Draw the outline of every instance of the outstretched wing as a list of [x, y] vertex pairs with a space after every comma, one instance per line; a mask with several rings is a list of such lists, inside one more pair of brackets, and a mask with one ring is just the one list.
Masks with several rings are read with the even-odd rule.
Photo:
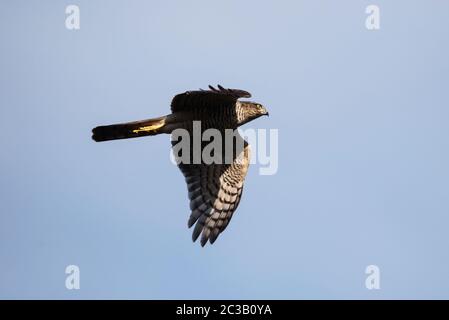
[[238, 98], [247, 98], [252, 97], [250, 93], [246, 91], [237, 89], [226, 89], [219, 85], [217, 89], [209, 85], [209, 90], [188, 91], [184, 93], [176, 95], [172, 100], [171, 107], [172, 112], [187, 111], [193, 108], [205, 108], [218, 105], [225, 105], [234, 106]]
[[232, 163], [228, 164], [178, 164], [179, 167], [185, 177], [188, 188], [188, 194], [190, 201], [191, 214], [188, 223], [189, 228], [195, 225], [192, 236], [194, 242], [201, 234], [201, 245], [204, 246], [208, 240], [211, 244], [215, 242], [220, 233], [224, 231], [238, 206], [242, 194], [244, 181], [248, 169], [250, 158], [250, 151], [249, 146], [246, 142], [242, 151], [234, 158]]

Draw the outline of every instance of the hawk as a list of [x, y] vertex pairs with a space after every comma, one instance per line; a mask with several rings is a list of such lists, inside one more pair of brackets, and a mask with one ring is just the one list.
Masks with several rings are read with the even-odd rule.
[[[251, 94], [247, 91], [236, 89], [226, 89], [219, 85], [217, 89], [209, 85], [209, 90], [203, 90], [189, 91], [176, 95], [171, 102], [171, 113], [165, 116], [144, 120], [96, 127], [92, 131], [92, 139], [98, 142], [111, 140], [132, 138], [162, 134], [172, 134], [177, 129], [182, 129], [189, 133], [190, 149], [189, 161], [180, 162], [178, 166], [184, 176], [187, 183], [191, 214], [187, 224], [189, 228], [195, 225], [192, 236], [194, 243], [201, 234], [200, 242], [203, 247], [208, 241], [213, 244], [219, 235], [227, 226], [241, 199], [244, 181], [249, 166], [250, 156], [250, 146], [238, 133], [237, 128], [244, 124], [268, 113], [265, 107], [258, 103], [238, 100], [240, 98], [250, 98]], [[236, 130], [232, 141], [232, 157], [225, 161], [204, 162], [201, 158], [199, 162], [191, 161], [194, 150], [193, 132], [195, 122], [200, 122], [202, 133], [209, 129], [215, 129], [222, 133], [229, 129]], [[178, 141], [174, 138], [171, 145], [175, 146]], [[205, 146], [203, 140], [200, 145], [202, 151]], [[178, 161], [183, 155], [174, 155]], [[217, 155], [224, 155], [223, 151], [217, 151]]]

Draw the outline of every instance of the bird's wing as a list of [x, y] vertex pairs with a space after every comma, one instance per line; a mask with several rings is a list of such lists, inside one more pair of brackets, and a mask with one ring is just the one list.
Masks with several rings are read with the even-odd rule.
[[238, 206], [242, 193], [244, 181], [249, 166], [250, 156], [250, 146], [245, 142], [243, 150], [234, 158], [232, 164], [185, 164], [179, 163], [179, 167], [185, 177], [188, 188], [188, 194], [190, 201], [191, 214], [188, 223], [189, 228], [196, 224], [193, 231], [192, 238], [194, 242], [202, 233], [201, 240], [201, 245], [204, 246], [207, 242], [214, 243], [220, 233], [224, 231]]
[[252, 97], [250, 93], [246, 91], [237, 89], [226, 89], [219, 85], [217, 89], [209, 85], [209, 90], [188, 91], [184, 93], [176, 95], [173, 99], [171, 103], [171, 108], [172, 112], [187, 111], [193, 108], [201, 108], [214, 106], [219, 105], [224, 105], [228, 104], [232, 107], [239, 98], [247, 98]]

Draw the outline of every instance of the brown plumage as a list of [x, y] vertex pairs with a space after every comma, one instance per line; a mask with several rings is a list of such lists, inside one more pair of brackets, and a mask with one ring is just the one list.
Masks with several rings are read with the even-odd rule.
[[[203, 141], [200, 145], [202, 150], [193, 150], [193, 132], [194, 121], [199, 121], [201, 125], [201, 132], [210, 129], [218, 129], [223, 135], [226, 129], [236, 129], [241, 125], [268, 113], [264, 107], [257, 103], [237, 100], [241, 98], [247, 98], [251, 97], [250, 93], [236, 89], [226, 89], [218, 85], [218, 89], [209, 86], [209, 90], [188, 91], [174, 97], [171, 104], [171, 114], [162, 117], [133, 122], [96, 127], [92, 130], [93, 134], [92, 138], [96, 141], [102, 141], [131, 138], [164, 133], [170, 134], [177, 129], [184, 129], [189, 132], [190, 146], [190, 161], [178, 165], [186, 180], [190, 202], [191, 214], [188, 223], [189, 228], [195, 225], [192, 237], [194, 242], [201, 234], [201, 245], [204, 246], [207, 242], [214, 243], [218, 236], [227, 226], [240, 201], [242, 193], [244, 180], [248, 169], [250, 158], [250, 148], [246, 141], [237, 133], [234, 137], [232, 145], [233, 155], [228, 161], [224, 161], [225, 139], [222, 139], [222, 161], [206, 163], [202, 160], [198, 163], [193, 162], [193, 153], [202, 151], [205, 145]], [[182, 154], [174, 154], [178, 162], [182, 159]], [[171, 143], [175, 146], [179, 141], [174, 139]]]

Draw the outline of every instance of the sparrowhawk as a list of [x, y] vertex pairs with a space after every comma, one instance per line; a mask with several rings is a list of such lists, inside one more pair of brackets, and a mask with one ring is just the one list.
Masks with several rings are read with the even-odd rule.
[[[225, 89], [219, 85], [217, 89], [211, 86], [206, 90], [189, 91], [176, 95], [173, 99], [171, 105], [171, 113], [162, 117], [132, 122], [97, 127], [92, 130], [93, 134], [92, 139], [98, 142], [110, 140], [131, 138], [161, 134], [172, 134], [177, 129], [183, 129], [190, 134], [190, 152], [189, 161], [179, 162], [178, 166], [183, 174], [187, 183], [191, 214], [188, 223], [189, 228], [195, 225], [192, 237], [194, 242], [201, 235], [201, 245], [204, 246], [207, 242], [214, 243], [218, 236], [227, 226], [240, 201], [242, 193], [244, 180], [248, 169], [250, 158], [250, 148], [248, 144], [238, 133], [236, 128], [263, 115], [268, 115], [268, 111], [261, 104], [248, 101], [239, 101], [238, 98], [250, 98], [251, 94], [247, 91], [236, 89]], [[199, 151], [193, 148], [194, 143], [192, 133], [195, 121], [200, 123], [202, 133], [209, 129], [216, 129], [222, 133], [228, 129], [236, 130], [232, 142], [233, 154], [229, 161], [217, 161], [207, 164], [201, 157], [200, 162], [192, 162], [192, 154]], [[199, 153], [203, 151], [205, 144], [201, 140]], [[176, 144], [177, 140], [172, 140], [172, 146]], [[222, 139], [222, 144], [226, 150], [224, 143], [226, 139]], [[224, 156], [223, 149], [219, 153]], [[182, 155], [174, 155], [179, 159]], [[242, 147], [238, 149], [239, 141]]]

